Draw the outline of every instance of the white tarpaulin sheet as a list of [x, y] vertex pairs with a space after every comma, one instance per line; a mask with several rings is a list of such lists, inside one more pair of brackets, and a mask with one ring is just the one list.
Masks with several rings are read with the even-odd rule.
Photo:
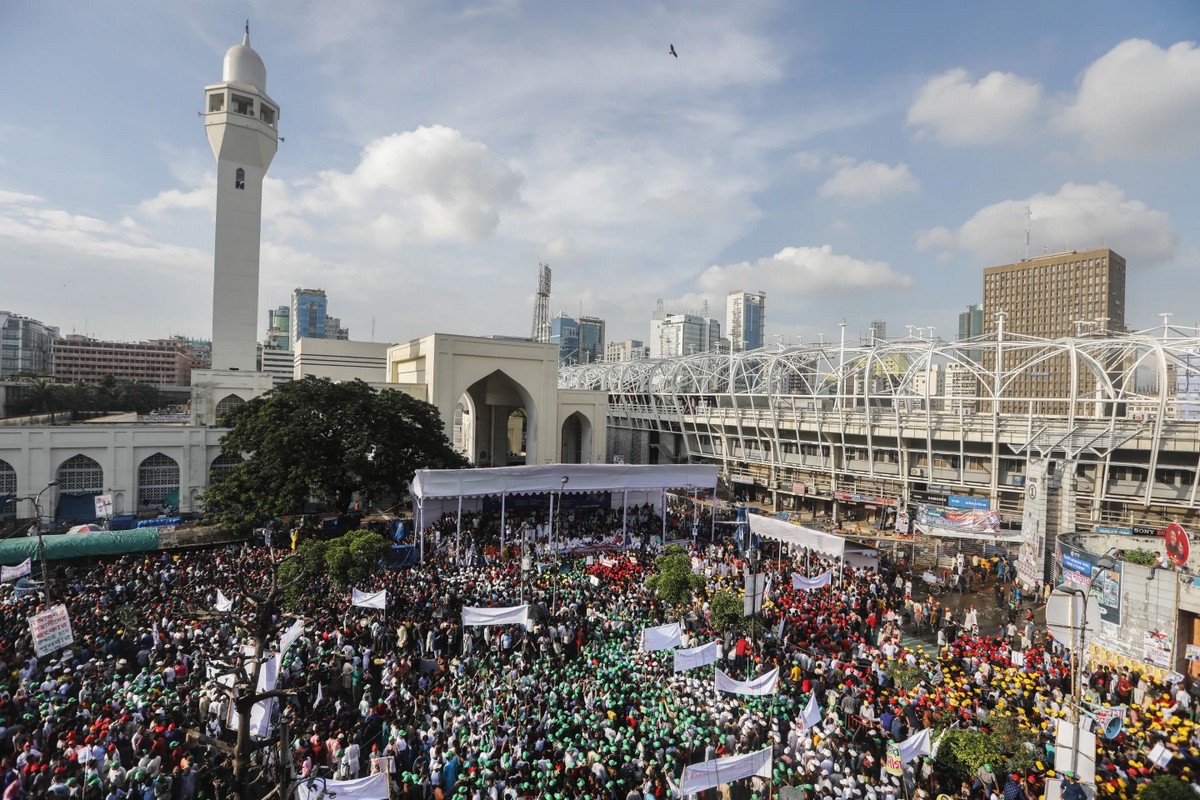
[[386, 590], [381, 590], [374, 593], [369, 593], [363, 592], [355, 588], [352, 591], [352, 606], [382, 610], [386, 610]]
[[525, 625], [529, 619], [529, 605], [495, 608], [473, 607], [464, 607], [462, 612], [463, 626], [491, 626], [511, 624]]
[[221, 590], [218, 589], [215, 606], [215, 610], [219, 612], [229, 612], [232, 608], [232, 600], [226, 597]]
[[803, 547], [834, 558], [841, 558], [844, 553], [846, 540], [841, 537], [784, 521], [760, 515], [749, 514], [747, 520], [752, 533], [760, 537]]
[[853, 546], [849, 546], [845, 549], [844, 556], [846, 564], [853, 568], [866, 568], [878, 571], [878, 551], [871, 549], [857, 548]]
[[302, 779], [296, 789], [295, 795], [298, 800], [314, 800], [335, 796], [341, 800], [385, 800], [389, 797], [388, 786], [388, 773], [380, 772], [368, 777], [349, 780], [327, 780], [319, 778], [310, 781]]
[[740, 779], [755, 776], [770, 778], [772, 764], [771, 747], [749, 754], [719, 758], [685, 767], [679, 789], [683, 795], [695, 794], [711, 788]]
[[541, 494], [549, 492], [613, 492], [679, 488], [716, 489], [719, 466], [698, 464], [660, 465], [555, 464], [545, 465], [445, 470], [417, 470], [410, 490], [416, 499], [509, 494]]
[[642, 651], [650, 652], [679, 647], [682, 641], [682, 630], [680, 622], [643, 629], [642, 640]]
[[718, 668], [715, 672], [715, 681], [717, 691], [743, 695], [760, 696], [774, 694], [777, 688], [779, 670], [777, 668], [749, 681], [739, 681], [731, 678]]
[[792, 579], [793, 590], [809, 590], [830, 585], [831, 581], [831, 571], [827, 570], [814, 578], [808, 578], [798, 574], [793, 574]]
[[674, 672], [680, 672], [715, 663], [718, 657], [718, 642], [711, 642], [701, 646], [685, 649], [679, 649], [674, 652]]

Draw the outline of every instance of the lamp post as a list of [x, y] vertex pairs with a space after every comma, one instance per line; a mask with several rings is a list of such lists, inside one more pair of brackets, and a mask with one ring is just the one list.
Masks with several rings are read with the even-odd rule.
[[[1063, 582], [1057, 589], [1064, 593], [1082, 598], [1080, 605], [1082, 609], [1078, 626], [1075, 619], [1075, 603], [1072, 599], [1068, 625], [1070, 632], [1072, 667], [1072, 696], [1071, 711], [1069, 720], [1072, 727], [1070, 768], [1073, 773], [1077, 771], [1080, 747], [1080, 721], [1082, 701], [1082, 675], [1086, 659], [1086, 635], [1088, 628], [1088, 601], [1092, 596], [1095, 578], [1099, 571], [1112, 570], [1116, 563], [1112, 557], [1106, 555], [1098, 558], [1085, 584], [1081, 586]], [[1078, 647], [1076, 650], [1076, 631], [1078, 631]]]
[[50, 481], [35, 497], [24, 498], [33, 502], [36, 517], [34, 529], [38, 538], [38, 557], [41, 564], [43, 590], [45, 594], [45, 604], [48, 609], [52, 602], [52, 595], [46, 560], [42, 524], [42, 513], [40, 501], [43, 494], [49, 489], [58, 485], [58, 480]]
[[[551, 527], [552, 539], [554, 550], [552, 585], [552, 612], [556, 609], [557, 603], [557, 595], [559, 576], [560, 547], [558, 540], [554, 537], [555, 529], [555, 523], [552, 510]], [[569, 480], [569, 476], [562, 476], [560, 481], [559, 498], [559, 517], [560, 521], [558, 526], [557, 537], [561, 539], [561, 515], [562, 495]]]

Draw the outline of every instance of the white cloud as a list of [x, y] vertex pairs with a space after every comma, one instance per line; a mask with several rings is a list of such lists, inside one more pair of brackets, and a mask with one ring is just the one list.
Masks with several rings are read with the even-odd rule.
[[756, 261], [709, 267], [699, 278], [701, 291], [719, 296], [740, 287], [766, 291], [771, 297], [772, 304], [781, 308], [804, 302], [818, 292], [864, 291], [912, 288], [913, 282], [910, 276], [895, 272], [887, 262], [861, 259], [835, 253], [830, 245], [818, 247], [787, 247], [772, 256], [761, 258]]
[[1041, 102], [1042, 88], [1039, 84], [1011, 73], [994, 71], [972, 84], [965, 69], [956, 68], [930, 79], [918, 91], [908, 110], [907, 123], [917, 127], [922, 135], [931, 135], [940, 142], [951, 145], [966, 145], [1004, 141], [1015, 137], [1030, 126]]
[[500, 223], [500, 211], [518, 203], [524, 178], [481, 143], [465, 139], [459, 131], [442, 126], [432, 126], [380, 138], [367, 145], [356, 168], [352, 172], [322, 171], [313, 185], [300, 188], [295, 208], [317, 217], [344, 217], [377, 244], [388, 246], [410, 241], [431, 242], [480, 241], [493, 233]]
[[942, 227], [919, 233], [916, 244], [919, 250], [955, 247], [975, 254], [989, 263], [1006, 263], [1023, 249], [1026, 205], [1032, 210], [1031, 231], [1035, 252], [1099, 247], [1103, 242], [1125, 257], [1132, 268], [1169, 262], [1178, 251], [1179, 237], [1167, 213], [1150, 208], [1142, 201], [1126, 198], [1124, 191], [1106, 181], [1096, 184], [1064, 184], [1055, 195], [1038, 194], [1023, 200], [1006, 200], [981, 209], [955, 231]]
[[877, 202], [887, 196], [917, 192], [920, 188], [920, 182], [910, 171], [908, 166], [903, 163], [892, 166], [869, 160], [859, 163], [841, 167], [836, 173], [823, 183], [819, 190], [819, 196], [855, 203], [866, 203]]
[[1200, 150], [1200, 50], [1194, 42], [1180, 42], [1164, 50], [1150, 41], [1131, 39], [1121, 43], [1091, 64], [1082, 75], [1077, 96], [1055, 119], [1056, 128], [1078, 134], [1100, 157], [1115, 157], [1133, 155], [1167, 156]]

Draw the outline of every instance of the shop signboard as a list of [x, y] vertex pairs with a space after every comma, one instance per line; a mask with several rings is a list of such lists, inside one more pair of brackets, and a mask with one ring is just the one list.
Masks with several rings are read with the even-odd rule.
[[1098, 525], [1094, 527], [1097, 534], [1122, 535], [1133, 535], [1135, 531], [1131, 528], [1114, 526]]
[[1000, 515], [998, 511], [982, 510], [951, 510], [918, 504], [917, 525], [976, 533], [998, 533], [1000, 529]]

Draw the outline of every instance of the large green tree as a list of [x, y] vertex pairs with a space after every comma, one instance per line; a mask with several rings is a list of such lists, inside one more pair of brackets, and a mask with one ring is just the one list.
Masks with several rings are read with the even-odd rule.
[[283, 384], [267, 395], [233, 408], [220, 422], [232, 429], [222, 438], [222, 454], [244, 458], [234, 468], [216, 477], [205, 497], [206, 505], [224, 524], [243, 529], [302, 512], [308, 500], [315, 499], [338, 511], [345, 510], [356, 495], [366, 507], [402, 498], [416, 470], [424, 468], [463, 468], [467, 461], [451, 447], [436, 407], [395, 390], [376, 391], [361, 380], [338, 383], [325, 379], [308, 377]]
[[694, 593], [703, 587], [705, 583], [704, 578], [693, 573], [691, 559], [686, 550], [678, 545], [668, 545], [655, 562], [655, 573], [648, 579], [647, 584], [657, 595], [662, 600], [669, 604], [677, 606], [684, 605], [690, 602]]

